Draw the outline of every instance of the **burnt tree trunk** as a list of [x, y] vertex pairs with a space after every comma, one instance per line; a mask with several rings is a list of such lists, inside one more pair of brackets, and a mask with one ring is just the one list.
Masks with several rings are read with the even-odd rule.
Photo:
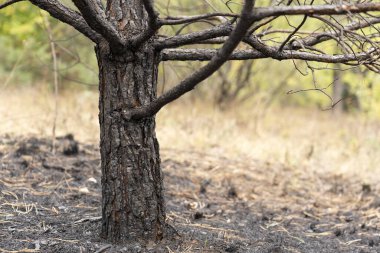
[[[121, 52], [116, 51], [106, 43], [97, 45], [96, 50], [99, 68], [99, 86], [100, 94], [99, 105], [100, 139], [102, 182], [102, 237], [113, 242], [127, 242], [132, 240], [153, 241], [161, 240], [164, 236], [165, 222], [165, 211], [159, 151], [159, 147], [155, 132], [155, 117], [138, 120], [127, 120], [123, 118], [123, 110], [147, 104], [156, 97], [156, 86], [159, 60], [151, 42], [149, 41], [134, 49]], [[110, 20], [116, 21], [119, 28], [121, 24], [129, 24], [124, 36], [133, 36], [146, 26], [146, 14], [140, 0], [132, 0], [128, 1], [115, 1], [121, 6], [107, 6]]]
[[97, 48], [100, 76], [100, 92], [99, 109], [101, 162], [102, 176], [102, 236], [112, 241], [120, 242], [138, 238], [146, 240], [158, 240], [162, 238], [165, 221], [165, 214], [162, 187], [162, 179], [160, 165], [159, 147], [155, 133], [155, 118], [146, 118], [142, 120], [125, 120], [121, 112], [127, 108], [132, 108], [149, 102], [156, 96], [157, 62], [154, 51], [147, 47], [133, 53], [134, 61], [128, 62], [128, 57], [116, 59], [100, 47]]

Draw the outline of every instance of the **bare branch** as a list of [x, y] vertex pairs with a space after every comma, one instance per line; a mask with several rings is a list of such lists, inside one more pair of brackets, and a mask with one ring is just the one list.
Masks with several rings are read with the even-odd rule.
[[0, 10], [15, 3], [20, 2], [25, 0], [10, 0], [2, 4], [0, 4]]
[[209, 63], [185, 79], [179, 84], [149, 104], [141, 107], [132, 109], [128, 111], [123, 111], [125, 119], [139, 119], [150, 116], [155, 115], [162, 107], [186, 93], [192, 90], [198, 84], [209, 77], [223, 65], [228, 59], [231, 54], [245, 35], [251, 24], [250, 18], [254, 4], [254, 0], [246, 0], [243, 9], [241, 17], [236, 27], [222, 47], [218, 51]]
[[284, 47], [289, 41], [292, 37], [294, 35], [298, 32], [305, 23], [308, 17], [309, 16], [305, 15], [302, 21], [299, 26], [297, 26], [295, 30], [285, 39], [279, 48], [279, 51], [282, 51]]
[[[373, 57], [380, 54], [380, 52], [376, 52], [372, 50], [368, 52], [355, 54], [337, 55], [318, 54], [298, 51], [285, 50], [278, 54], [278, 50], [272, 52], [272, 55], [263, 53], [256, 50], [235, 50], [227, 60], [249, 60], [271, 58], [281, 61], [284, 60], [302, 60], [319, 62], [330, 63], [343, 63], [364, 64], [366, 60], [372, 61]], [[209, 61], [217, 54], [218, 50], [214, 49], [164, 49], [161, 54], [161, 61]]]
[[380, 3], [363, 3], [359, 4], [327, 5], [315, 5], [293, 6], [267, 7], [263, 8], [255, 8], [251, 18], [255, 20], [260, 20], [267, 17], [277, 16], [294, 15], [345, 15], [349, 13], [363, 13], [373, 11], [380, 11]]
[[163, 39], [160, 39], [155, 42], [155, 46], [157, 49], [170, 48], [177, 47], [185, 45], [194, 44], [198, 42], [223, 36], [228, 36], [232, 32], [233, 28], [230, 23], [224, 24], [219, 25], [212, 28], [201, 31], [191, 33], [182, 35], [179, 35]]
[[[309, 15], [313, 15], [326, 13], [327, 14], [331, 13], [336, 14], [347, 14], [348, 11], [359, 12], [370, 10], [376, 10], [380, 8], [380, 4], [357, 4], [353, 5], [324, 5], [316, 6], [312, 5], [302, 6], [289, 6], [281, 7], [259, 8], [254, 9], [253, 19], [260, 20], [272, 15], [296, 15], [303, 14], [305, 17], [299, 26], [289, 35], [280, 48], [280, 51], [284, 49], [296, 49], [287, 44], [293, 35], [297, 33], [304, 23]], [[168, 48], [172, 48], [190, 44], [205, 43], [205, 41], [227, 35], [227, 30], [223, 31], [222, 25], [213, 28], [184, 35], [180, 35], [158, 40], [156, 43], [157, 49]], [[333, 33], [322, 33], [312, 35], [304, 41], [296, 39], [295, 44], [298, 49], [303, 48], [298, 44], [302, 43], [304, 47], [309, 47], [324, 41], [332, 39]], [[374, 22], [379, 22], [380, 18], [374, 18], [367, 21], [353, 23], [347, 26], [347, 29], [354, 30], [370, 26]], [[213, 14], [204, 14], [206, 15], [195, 16], [193, 20], [199, 20], [203, 17], [213, 17]], [[193, 21], [191, 17], [187, 19], [185, 17], [184, 20]], [[273, 20], [273, 16], [269, 21], [264, 23], [265, 24]], [[258, 28], [253, 28], [251, 32], [252, 32]], [[221, 14], [222, 13], [218, 13], [214, 15]], [[278, 16], [274, 16], [275, 19]], [[232, 27], [228, 28], [232, 30]]]
[[[289, 45], [289, 44], [284, 47], [284, 49], [300, 49], [304, 46], [314, 46], [320, 43], [330, 40], [339, 35], [337, 32], [326, 32], [328, 33], [323, 33], [313, 34], [310, 36], [302, 39], [298, 39], [293, 43]], [[375, 25], [380, 23], [380, 18], [373, 18], [358, 22], [354, 22], [342, 28], [341, 31], [353, 31], [361, 29]]]
[[99, 5], [98, 1], [88, 0], [72, 0], [81, 13], [83, 17], [91, 28], [100, 34], [111, 44], [112, 48], [118, 49], [122, 49], [125, 42], [119, 34], [113, 25], [105, 18], [105, 14], [103, 9]]
[[74, 11], [67, 7], [63, 5], [57, 0], [29, 0], [32, 4], [46, 11], [53, 17], [73, 27], [80, 32], [93, 41], [93, 42], [98, 43], [102, 39], [101, 35], [92, 29], [86, 22], [80, 13]]
[[[216, 49], [164, 49], [161, 53], [161, 61], [210, 61], [217, 54], [218, 50]], [[266, 55], [256, 50], [236, 50], [229, 56], [228, 60], [243, 60], [258, 59], [269, 58]]]
[[201, 15], [194, 16], [174, 17], [169, 16], [164, 19], [160, 19], [159, 22], [160, 26], [167, 25], [179, 25], [184, 24], [197, 22], [201, 20], [207, 20], [212, 18], [225, 17], [233, 17], [238, 19], [239, 15], [231, 13], [210, 13]]

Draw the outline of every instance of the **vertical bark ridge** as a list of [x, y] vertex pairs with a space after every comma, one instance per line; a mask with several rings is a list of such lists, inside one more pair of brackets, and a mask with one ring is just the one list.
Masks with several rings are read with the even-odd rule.
[[148, 24], [148, 18], [141, 0], [108, 0], [107, 3], [106, 12], [108, 20], [110, 20], [125, 37], [133, 36], [139, 33], [147, 28]]
[[103, 210], [102, 236], [114, 242], [122, 242], [139, 239], [150, 240], [159, 240], [163, 237], [165, 225], [165, 210], [163, 196], [162, 178], [160, 166], [159, 146], [155, 133], [155, 117], [138, 120], [125, 121], [121, 110], [147, 104], [156, 97], [156, 88], [158, 65], [158, 58], [154, 49], [148, 42], [137, 51], [133, 52], [127, 52], [123, 55], [113, 55], [106, 45], [98, 45], [96, 49], [99, 64], [100, 96], [99, 103], [100, 115], [99, 113], [101, 148], [103, 196], [102, 204]]

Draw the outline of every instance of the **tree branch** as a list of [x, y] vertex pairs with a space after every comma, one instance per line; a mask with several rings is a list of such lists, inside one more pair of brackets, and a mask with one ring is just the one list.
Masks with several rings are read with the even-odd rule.
[[[265, 54], [256, 50], [236, 50], [229, 56], [228, 60], [250, 60], [272, 58], [280, 61], [285, 60], [302, 60], [319, 62], [330, 63], [345, 63], [356, 62], [361, 65], [363, 61], [371, 61], [376, 55], [380, 55], [380, 53], [373, 50], [364, 53], [340, 55], [334, 55], [318, 54], [306, 52], [287, 50], [282, 51], [279, 55], [277, 51], [271, 54]], [[217, 54], [218, 50], [214, 49], [166, 49], [161, 52], [161, 61], [209, 61]]]
[[308, 15], [305, 15], [302, 21], [291, 34], [289, 34], [287, 38], [283, 41], [279, 48], [279, 51], [282, 51], [285, 46], [290, 40], [301, 28], [305, 23], [308, 17]]
[[163, 39], [160, 39], [155, 42], [155, 46], [157, 49], [170, 48], [178, 47], [180, 46], [199, 43], [198, 42], [223, 36], [227, 36], [233, 31], [233, 26], [229, 23], [226, 23], [201, 31], [191, 33], [182, 35], [179, 35]]
[[126, 120], [135, 119], [139, 119], [150, 116], [155, 115], [162, 107], [186, 93], [192, 90], [198, 84], [210, 76], [222, 66], [228, 59], [231, 54], [245, 35], [251, 24], [250, 18], [254, 4], [254, 0], [246, 0], [243, 8], [241, 17], [233, 32], [231, 34], [228, 39], [218, 51], [209, 63], [185, 79], [179, 84], [155, 100], [149, 104], [138, 108], [134, 108], [130, 110], [124, 110], [123, 113]]
[[[337, 32], [329, 32], [325, 33], [322, 33], [311, 35], [305, 38], [295, 40], [294, 43], [289, 44], [284, 47], [284, 49], [300, 49], [305, 46], [314, 46], [320, 43], [330, 40], [339, 35]], [[369, 27], [373, 25], [378, 24], [380, 23], [380, 18], [373, 18], [360, 22], [354, 22], [350, 24], [347, 25], [340, 30], [342, 31], [353, 31]]]
[[[165, 38], [157, 40], [155, 46], [159, 49], [180, 47], [185, 45], [204, 44], [221, 44], [226, 41], [225, 36], [231, 32], [223, 31], [223, 24], [209, 29], [192, 33]], [[340, 35], [336, 32], [313, 33], [304, 38], [293, 40], [289, 44], [285, 43], [291, 40], [288, 39], [295, 34], [304, 23], [303, 21], [295, 30], [291, 31], [289, 36], [283, 43], [283, 48], [279, 51], [284, 50], [295, 50], [305, 48], [309, 48], [318, 44], [332, 39]], [[353, 31], [369, 27], [380, 23], [380, 18], [371, 18], [363, 21], [357, 22], [353, 22], [343, 27], [340, 31]], [[226, 28], [232, 32], [232, 26]], [[308, 17], [306, 14], [303, 20], [304, 20]], [[288, 32], [283, 30], [277, 32]], [[266, 33], [270, 34], [270, 32], [264, 32]]]
[[253, 10], [252, 19], [256, 20], [260, 20], [267, 17], [277, 16], [292, 15], [344, 15], [350, 13], [361, 13], [373, 11], [380, 11], [380, 3], [364, 3], [360, 4], [326, 5], [315, 5], [293, 6], [269, 7], [257, 8]]
[[[165, 49], [161, 51], [161, 56], [160, 60], [163, 61], [210, 61], [217, 54], [218, 50], [216, 49]], [[266, 55], [256, 50], [236, 50], [229, 56], [228, 60], [243, 60], [258, 59], [269, 58]]]
[[78, 31], [83, 34], [91, 40], [96, 43], [100, 42], [102, 38], [100, 34], [93, 30], [86, 22], [80, 13], [74, 11], [67, 7], [63, 5], [57, 0], [29, 0], [32, 4], [46, 11], [53, 17], [73, 27]]
[[160, 26], [167, 25], [179, 25], [183, 24], [192, 23], [202, 20], [206, 20], [211, 18], [220, 17], [232, 17], [236, 18], [240, 16], [239, 15], [231, 13], [210, 13], [201, 15], [194, 16], [174, 17], [169, 16], [164, 19], [160, 19], [159, 22]]
[[15, 3], [20, 2], [25, 0], [10, 0], [2, 4], [0, 4], [0, 10]]
[[110, 43], [112, 48], [117, 50], [121, 50], [124, 46], [125, 42], [111, 23], [106, 20], [104, 11], [99, 5], [97, 1], [89, 0], [72, 0], [81, 13], [83, 17], [89, 26], [94, 30], [100, 34]]
[[[305, 22], [309, 15], [323, 15], [342, 14], [380, 10], [380, 4], [354, 4], [352, 5], [322, 5], [316, 6], [312, 5], [302, 6], [290, 6], [261, 8], [255, 8], [252, 17], [255, 21], [272, 16], [291, 15], [305, 15], [305, 16], [302, 22], [294, 32], [294, 33], [289, 36], [285, 43], [281, 46], [281, 50], [286, 49], [294, 49], [285, 44], [301, 27]], [[228, 35], [228, 30], [223, 30], [223, 24], [210, 29], [205, 30], [184, 35], [179, 35], [164, 39], [161, 39], [156, 42], [156, 46], [158, 49], [179, 47], [184, 45], [195, 44], [206, 40]], [[167, 24], [177, 24], [176, 21], [190, 22], [196, 20], [201, 20], [202, 18], [213, 17], [213, 14], [206, 14], [204, 15], [196, 16], [177, 20], [167, 20]], [[331, 39], [331, 36], [320, 34], [316, 37], [312, 37], [306, 41], [305, 46], [311, 46], [323, 41], [320, 39], [327, 40]], [[347, 29], [359, 29], [369, 25], [364, 22], [361, 22], [357, 24], [353, 24]], [[222, 13], [215, 13], [215, 16], [222, 15]], [[371, 20], [373, 21], [377, 21], [378, 17]], [[232, 26], [228, 29], [232, 30]], [[300, 45], [297, 49], [301, 49]], [[234, 14], [232, 15], [239, 16]]]

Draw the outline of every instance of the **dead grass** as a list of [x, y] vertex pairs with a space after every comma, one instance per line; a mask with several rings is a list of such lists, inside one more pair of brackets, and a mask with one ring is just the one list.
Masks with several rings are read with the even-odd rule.
[[[256, 118], [259, 109], [247, 107], [236, 107], [224, 112], [204, 103], [192, 103], [188, 100], [184, 99], [174, 103], [159, 113], [157, 130], [160, 143], [163, 150], [178, 150], [199, 152], [205, 154], [228, 157], [234, 160], [258, 160], [274, 163], [280, 163], [296, 170], [308, 171], [312, 173], [316, 171], [334, 172], [338, 175], [343, 174], [361, 178], [365, 182], [372, 183], [379, 180], [375, 175], [380, 175], [380, 124], [378, 120], [368, 119], [359, 115], [338, 115], [328, 112], [310, 109], [290, 108], [277, 108], [271, 109], [262, 117]], [[52, 132], [54, 99], [47, 91], [35, 89], [3, 91], [0, 95], [0, 116], [2, 120], [0, 127], [0, 134], [5, 134], [50, 136]], [[98, 99], [97, 92], [85, 91], [60, 94], [57, 132], [60, 136], [72, 132], [79, 141], [96, 143], [98, 139]]]

